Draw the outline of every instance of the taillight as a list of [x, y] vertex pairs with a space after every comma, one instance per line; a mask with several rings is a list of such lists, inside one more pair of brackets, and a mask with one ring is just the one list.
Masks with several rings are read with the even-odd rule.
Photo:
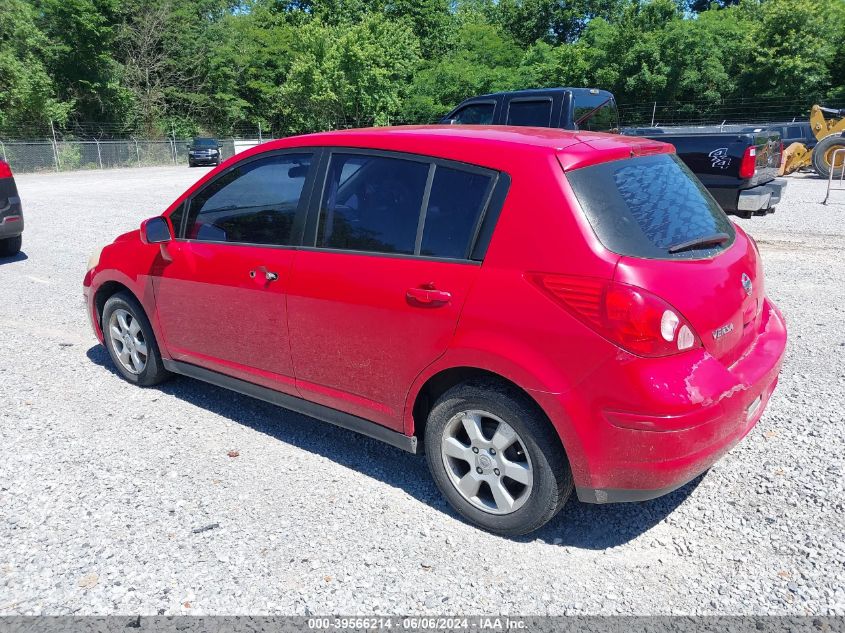
[[750, 179], [756, 174], [756, 147], [748, 147], [745, 151], [740, 165], [739, 174], [740, 178], [745, 179]]
[[526, 276], [552, 299], [580, 321], [613, 343], [634, 354], [649, 357], [658, 357], [676, 354], [701, 346], [701, 342], [690, 323], [674, 308], [661, 298], [639, 287], [600, 279], [537, 273], [531, 273]]
[[11, 178], [13, 174], [8, 164], [0, 159], [0, 178]]

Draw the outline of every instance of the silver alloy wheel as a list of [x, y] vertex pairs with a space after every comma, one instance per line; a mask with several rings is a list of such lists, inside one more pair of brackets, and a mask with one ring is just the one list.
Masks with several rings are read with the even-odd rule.
[[131, 313], [119, 307], [111, 314], [108, 324], [112, 349], [123, 367], [132, 374], [139, 374], [143, 372], [147, 361], [147, 345], [139, 322]]
[[461, 496], [475, 507], [492, 514], [503, 515], [513, 513], [525, 504], [530, 496], [533, 485], [533, 471], [531, 461], [523, 441], [511, 426], [495, 415], [481, 410], [469, 410], [455, 415], [447, 424], [441, 440], [441, 455], [448, 477]]

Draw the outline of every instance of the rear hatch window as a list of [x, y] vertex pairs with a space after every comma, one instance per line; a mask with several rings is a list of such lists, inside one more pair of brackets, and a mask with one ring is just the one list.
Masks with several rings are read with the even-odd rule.
[[735, 239], [733, 224], [699, 181], [674, 154], [659, 154], [603, 163], [571, 171], [566, 174], [580, 205], [598, 238], [606, 248], [621, 255], [653, 259], [697, 259], [715, 256], [729, 247]]

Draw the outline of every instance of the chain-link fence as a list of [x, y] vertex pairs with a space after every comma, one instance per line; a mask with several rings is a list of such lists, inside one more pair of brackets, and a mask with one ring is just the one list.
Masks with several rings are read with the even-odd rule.
[[[24, 173], [46, 171], [68, 171], [84, 169], [104, 169], [125, 167], [152, 166], [187, 164], [190, 139], [172, 139], [160, 141], [131, 139], [125, 140], [61, 140], [55, 141], [47, 140], [26, 140], [0, 141], [0, 158], [9, 163], [15, 173]], [[246, 148], [257, 144], [259, 140], [225, 139], [220, 141], [221, 158], [225, 159]]]

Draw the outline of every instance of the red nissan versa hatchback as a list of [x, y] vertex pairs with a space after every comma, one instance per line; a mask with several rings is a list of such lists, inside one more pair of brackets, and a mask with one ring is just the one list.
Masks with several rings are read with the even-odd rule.
[[176, 373], [207, 381], [351, 429], [414, 453], [425, 449], [434, 481], [459, 514], [488, 530], [509, 536], [527, 533], [550, 521], [575, 489], [580, 500], [595, 503], [646, 500], [676, 489], [707, 469], [755, 425], [775, 388], [786, 342], [784, 319], [764, 293], [760, 257], [754, 242], [727, 217], [666, 144], [632, 137], [522, 127], [430, 126], [329, 132], [274, 141], [237, 155], [201, 179], [165, 211], [94, 255], [83, 283], [89, 318], [123, 378], [145, 387]]

